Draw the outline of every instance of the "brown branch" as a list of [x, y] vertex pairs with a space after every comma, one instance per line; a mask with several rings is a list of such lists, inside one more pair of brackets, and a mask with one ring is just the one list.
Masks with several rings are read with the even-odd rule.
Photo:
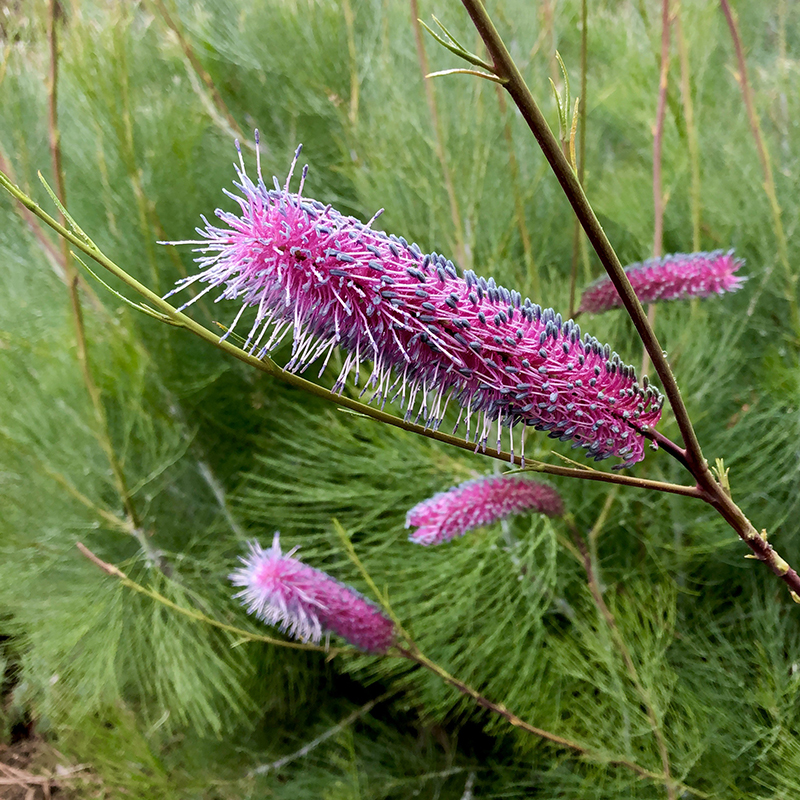
[[495, 73], [505, 81], [505, 86], [529, 126], [605, 268], [650, 355], [671, 406], [692, 462], [703, 464], [701, 449], [668, 361], [620, 262], [584, 193], [577, 178], [515, 64], [480, 0], [462, 0], [493, 61]]
[[563, 154], [555, 137], [480, 0], [462, 0], [491, 57], [495, 74], [500, 77], [529, 126], [617, 291], [653, 363], [673, 412], [685, 446], [685, 464], [695, 479], [702, 498], [716, 509], [751, 549], [757, 559], [762, 561], [789, 586], [793, 598], [800, 602], [800, 577], [772, 548], [714, 478], [703, 455], [686, 407], [668, 361], [621, 264], [590, 204], [571, 166]]
[[[533, 725], [520, 718], [502, 704], [491, 701], [472, 687], [451, 675], [440, 666], [423, 655], [412, 643], [407, 649], [399, 648], [404, 657], [430, 671], [463, 694], [475, 701], [478, 706], [502, 717], [515, 727], [519, 729], [577, 753], [583, 757], [594, 761], [628, 769], [642, 777], [661, 782], [671, 779], [664, 775], [649, 770], [627, 759], [615, 756], [605, 757], [588, 746]], [[699, 797], [708, 796], [689, 786], [672, 781], [672, 785]]]
[[653, 427], [640, 431], [645, 438], [649, 439], [667, 452], [684, 466], [687, 470], [691, 472], [691, 467], [688, 461], [686, 450], [680, 447]]

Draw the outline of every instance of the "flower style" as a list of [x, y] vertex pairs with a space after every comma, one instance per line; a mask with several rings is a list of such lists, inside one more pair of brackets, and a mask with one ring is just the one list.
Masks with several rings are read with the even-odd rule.
[[257, 541], [249, 544], [249, 556], [239, 558], [243, 565], [228, 577], [235, 586], [243, 588], [234, 596], [241, 599], [248, 612], [300, 640], [319, 642], [323, 633], [329, 631], [337, 634], [353, 645], [367, 652], [378, 654], [385, 653], [395, 642], [395, 625], [381, 611], [354, 589], [340, 582], [323, 572], [310, 567], [293, 557], [297, 547], [285, 554], [281, 552], [279, 535], [276, 531], [271, 549], [263, 549]]
[[368, 360], [374, 364], [362, 394], [371, 388], [370, 403], [399, 400], [407, 418], [437, 429], [452, 398], [462, 408], [455, 429], [464, 420], [468, 442], [473, 415], [477, 416], [474, 442], [485, 449], [492, 425], [496, 424], [499, 450], [502, 427], [530, 426], [585, 449], [597, 460], [617, 455], [626, 467], [644, 458], [644, 431], [659, 421], [664, 397], [652, 386], [637, 383], [634, 367], [625, 366], [615, 352], [587, 334], [583, 339], [578, 325], [468, 270], [460, 278], [452, 262], [437, 253], [423, 254], [417, 245], [371, 228], [379, 213], [364, 224], [302, 194], [308, 168], [304, 167], [297, 194], [288, 189], [299, 154], [299, 147], [284, 186], [265, 187], [258, 162], [258, 182], [249, 179], [239, 150], [238, 195], [226, 192], [241, 208], [241, 216], [217, 209], [216, 215], [227, 227], [212, 226], [205, 218], [200, 240], [170, 243], [197, 245], [199, 272], [180, 281], [171, 294], [198, 282], [207, 284], [182, 310], [215, 288], [221, 292], [217, 299], [239, 299], [242, 304], [225, 338], [250, 307], [256, 314], [243, 348], [261, 359], [292, 331], [293, 351], [285, 370], [299, 372], [321, 359], [321, 375], [337, 345], [348, 351], [333, 391], [341, 391], [351, 371], [358, 385], [359, 364]]
[[564, 513], [563, 503], [559, 494], [549, 486], [518, 476], [493, 475], [467, 481], [445, 492], [439, 493], [413, 507], [407, 514], [406, 527], [421, 526], [409, 536], [410, 541], [424, 545], [438, 544], [449, 541], [474, 529], [526, 511], [535, 511], [551, 517], [560, 516]]
[[[701, 297], [737, 291], [748, 278], [734, 274], [744, 263], [742, 259], [735, 258], [733, 249], [727, 252], [719, 250], [711, 252], [701, 252], [689, 254], [674, 254], [629, 265], [624, 269], [641, 303]], [[610, 279], [603, 276], [584, 290], [579, 311], [597, 314], [623, 305], [621, 299]]]

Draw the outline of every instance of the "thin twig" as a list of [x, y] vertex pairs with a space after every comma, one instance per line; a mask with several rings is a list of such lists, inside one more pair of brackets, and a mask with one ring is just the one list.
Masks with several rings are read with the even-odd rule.
[[[653, 258], [660, 258], [663, 250], [664, 201], [662, 179], [662, 164], [663, 138], [667, 96], [670, 55], [670, 0], [662, 0], [661, 29], [661, 50], [657, 102], [656, 119], [653, 131], [653, 164], [652, 175], [654, 214]], [[647, 317], [650, 327], [654, 326], [657, 309], [656, 303], [650, 303], [647, 310]], [[649, 368], [649, 355], [645, 348], [642, 361], [641, 374], [646, 374]]]
[[673, 12], [673, 19], [675, 27], [676, 39], [680, 62], [681, 84], [681, 94], [684, 110], [691, 175], [692, 249], [695, 253], [701, 249], [701, 226], [702, 222], [700, 157], [697, 130], [694, 117], [694, 111], [691, 86], [691, 72], [688, 49], [683, 33], [680, 2], [677, 2]]
[[492, 74], [473, 69], [459, 68], [450, 69], [431, 72], [425, 75], [426, 80], [438, 77], [444, 77], [459, 74], [464, 74], [485, 79], [501, 85], [503, 81]]
[[[644, 706], [660, 755], [667, 793], [670, 800], [675, 798], [675, 784], [672, 778], [668, 751], [661, 727], [662, 722], [655, 713], [652, 698], [641, 682], [635, 664], [612, 613], [605, 602], [593, 557], [583, 537], [572, 519], [564, 517], [571, 532], [573, 540], [581, 555], [582, 565], [586, 573], [588, 586], [597, 609], [605, 622], [624, 663], [630, 679]], [[613, 498], [610, 494], [608, 500], [590, 535], [595, 537], [610, 508]]]
[[355, 33], [354, 16], [350, 0], [343, 0], [343, 13], [347, 35], [350, 81], [350, 96], [348, 117], [351, 126], [355, 126], [358, 120], [359, 94], [360, 85], [357, 66], [357, 53], [355, 41]]
[[[747, 71], [747, 66], [735, 12], [732, 8], [728, 0], [719, 0], [731, 34], [738, 65], [738, 80], [762, 170], [764, 181], [764, 189], [771, 208], [778, 247], [778, 255], [785, 274], [785, 296], [789, 306], [791, 322], [794, 334], [800, 341], [800, 307], [798, 303], [797, 290], [798, 274], [792, 271], [789, 261], [787, 239], [782, 220], [782, 211], [778, 201], [771, 161], [756, 111]], [[761, 289], [765, 285], [773, 269], [773, 265], [768, 265], [765, 271]], [[749, 310], [752, 314], [753, 302]]]
[[[443, 180], [448, 198], [454, 232], [456, 257], [462, 269], [468, 269], [470, 265], [458, 201], [446, 153], [443, 129], [439, 115], [434, 86], [431, 81], [423, 80], [423, 86], [434, 132], [436, 154], [441, 166]], [[419, 16], [418, 0], [409, 0], [410, 4], [412, 26], [420, 69], [424, 80], [430, 71]]]
[[[67, 240], [62, 238], [62, 258], [65, 269], [71, 309], [76, 333], [77, 354], [82, 377], [95, 417], [95, 437], [106, 457], [112, 472], [115, 487], [130, 524], [130, 532], [137, 540], [150, 561], [163, 571], [168, 569], [161, 554], [150, 545], [128, 487], [125, 474], [114, 448], [104, 404], [93, 375], [87, 347], [87, 340], [82, 307], [78, 284], [78, 274]], [[66, 204], [66, 186], [64, 174], [58, 119], [58, 49], [57, 30], [58, 0], [50, 0], [48, 23], [48, 36], [50, 59], [48, 85], [49, 139], [52, 158], [56, 195], [64, 208]], [[66, 221], [63, 214], [61, 214], [62, 226]]]
[[80, 542], [76, 542], [76, 546], [83, 556], [93, 563], [108, 575], [117, 579], [125, 586], [154, 600], [179, 613], [193, 620], [207, 624], [235, 635], [243, 641], [262, 642], [292, 649], [307, 650], [326, 653], [330, 658], [342, 654], [355, 654], [361, 652], [353, 648], [331, 648], [326, 646], [283, 640], [250, 632], [240, 628], [220, 622], [194, 609], [190, 609], [179, 605], [158, 592], [135, 582], [116, 566], [103, 560]]
[[519, 175], [519, 167], [515, 152], [511, 122], [511, 117], [507, 113], [507, 106], [501, 84], [496, 87], [501, 116], [503, 117], [504, 137], [507, 145], [511, 183], [511, 188], [514, 199], [516, 221], [522, 244], [527, 279], [530, 284], [531, 293], [533, 297], [541, 297], [541, 292], [538, 272], [533, 257], [531, 239], [525, 220], [525, 210], [523, 194], [521, 189]]
[[279, 769], [290, 763], [306, 756], [320, 745], [350, 726], [359, 719], [367, 714], [377, 705], [397, 693], [398, 689], [392, 689], [382, 694], [378, 697], [366, 703], [320, 735], [296, 751], [280, 758], [273, 762], [261, 765], [253, 769], [248, 774], [248, 778], [266, 774]]
[[[580, 95], [579, 116], [577, 133], [578, 141], [578, 180], [585, 192], [585, 181], [587, 100], [588, 82], [587, 78], [588, 58], [588, 15], [587, 0], [581, 0], [581, 22]], [[577, 313], [576, 301], [577, 295], [577, 274], [579, 257], [583, 254], [584, 258], [585, 276], [588, 280], [588, 258], [585, 251], [585, 241], [582, 234], [580, 220], [576, 217], [574, 224], [570, 284], [569, 309], [569, 316], [574, 319]]]
[[[75, 326], [78, 358], [83, 379], [91, 401], [97, 424], [96, 437], [108, 459], [121, 500], [134, 528], [140, 526], [139, 518], [126, 487], [125, 478], [111, 443], [105, 411], [99, 390], [94, 380], [89, 360], [81, 300], [78, 289], [78, 273], [69, 249], [69, 243], [62, 238], [62, 259], [65, 269], [72, 313]], [[48, 27], [48, 37], [50, 53], [50, 64], [48, 84], [49, 138], [52, 159], [56, 193], [63, 206], [67, 203], [58, 121], [58, 64], [57, 21], [58, 0], [50, 0]], [[67, 221], [61, 213], [62, 225]]]
[[210, 75], [198, 58], [184, 33], [179, 19], [171, 15], [162, 0], [146, 0], [175, 36], [188, 63], [193, 71], [203, 83], [211, 98], [213, 105], [222, 116], [231, 133], [232, 133], [247, 146], [250, 141], [244, 136], [240, 127], [230, 111]]

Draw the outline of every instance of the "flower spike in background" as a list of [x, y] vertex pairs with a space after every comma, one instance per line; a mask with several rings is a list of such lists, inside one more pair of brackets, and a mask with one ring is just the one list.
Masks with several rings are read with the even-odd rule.
[[296, 548], [283, 555], [280, 547], [279, 533], [275, 533], [272, 547], [264, 550], [258, 542], [251, 542], [248, 556], [239, 558], [244, 566], [234, 571], [229, 577], [234, 585], [243, 589], [234, 596], [241, 599], [248, 612], [302, 641], [319, 642], [324, 632], [332, 632], [364, 651], [377, 654], [385, 653], [395, 642], [395, 625], [380, 610], [354, 589], [293, 557]]
[[496, 522], [509, 516], [529, 511], [535, 511], [551, 517], [561, 516], [564, 512], [563, 502], [559, 494], [549, 486], [518, 476], [493, 475], [468, 481], [446, 491], [437, 494], [413, 507], [407, 514], [406, 527], [421, 526], [408, 537], [412, 542], [424, 545], [438, 544], [449, 541], [473, 529]]
[[643, 430], [658, 424], [664, 398], [613, 352], [573, 323], [468, 270], [461, 278], [452, 262], [437, 253], [425, 255], [415, 243], [372, 229], [377, 213], [366, 225], [302, 194], [307, 172], [304, 167], [297, 194], [288, 191], [299, 153], [299, 147], [286, 182], [267, 189], [259, 169], [256, 183], [246, 173], [240, 150], [237, 188], [242, 195], [227, 193], [241, 208], [241, 216], [220, 210], [215, 212], [226, 228], [205, 223], [198, 240], [171, 243], [197, 245], [199, 272], [180, 281], [171, 294], [198, 282], [208, 285], [180, 308], [185, 308], [210, 291], [219, 290], [218, 299], [238, 299], [242, 304], [226, 336], [232, 331], [248, 308], [255, 312], [243, 349], [263, 358], [291, 331], [294, 346], [286, 371], [301, 372], [319, 359], [322, 374], [336, 346], [348, 351], [333, 391], [341, 391], [351, 371], [357, 384], [362, 361], [374, 364], [363, 391], [371, 390], [370, 402], [400, 401], [407, 418], [437, 429], [452, 398], [462, 408], [456, 427], [464, 420], [468, 441], [475, 414], [474, 442], [484, 448], [495, 425], [499, 451], [502, 427], [531, 426], [584, 449], [597, 460], [617, 455], [626, 467], [644, 458]]
[[[735, 258], [733, 249], [727, 252], [719, 251], [669, 255], [626, 266], [625, 270], [640, 302], [645, 303], [699, 297], [703, 298], [718, 294], [737, 291], [747, 279], [733, 274], [744, 264], [743, 260]], [[579, 311], [597, 314], [622, 306], [621, 299], [610, 279], [604, 276], [584, 290]]]

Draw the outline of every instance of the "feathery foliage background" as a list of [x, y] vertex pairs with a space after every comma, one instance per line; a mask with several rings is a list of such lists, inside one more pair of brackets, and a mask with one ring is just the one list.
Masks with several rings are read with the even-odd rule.
[[[28, 719], [72, 761], [88, 762], [100, 783], [85, 791], [142, 798], [330, 798], [481, 797], [645, 798], [666, 796], [663, 784], [515, 731], [432, 676], [394, 659], [336, 658], [236, 640], [126, 589], [78, 555], [76, 540], [175, 602], [258, 632], [235, 602], [226, 578], [249, 537], [268, 543], [275, 529], [311, 563], [368, 592], [336, 533], [334, 518], [345, 528], [371, 575], [430, 658], [537, 726], [660, 773], [660, 755], [649, 706], [676, 778], [715, 798], [790, 798], [800, 790], [800, 611], [712, 510], [690, 499], [554, 478], [580, 530], [590, 531], [595, 569], [641, 683], [632, 683], [613, 632], [600, 616], [561, 521], [520, 518], [433, 549], [407, 543], [404, 514], [415, 503], [466, 478], [498, 469], [492, 462], [349, 415], [255, 372], [180, 332], [133, 313], [86, 274], [81, 294], [91, 370], [105, 413], [97, 416], [82, 377], [60, 243], [0, 196], [0, 664], [5, 670], [1, 736], [7, 739]], [[232, 205], [219, 191], [233, 180], [233, 137], [260, 128], [265, 174], [284, 176], [298, 141], [311, 167], [306, 193], [364, 219], [385, 206], [380, 226], [566, 312], [574, 225], [571, 211], [523, 122], [487, 82], [459, 75], [433, 82], [441, 149], [426, 97], [408, 4], [373, 0], [61, 1], [58, 106], [68, 209], [99, 245], [135, 276], [162, 294], [193, 267], [189, 250], [159, 247], [156, 240], [188, 238], [201, 214]], [[725, 457], [735, 499], [794, 566], [799, 559], [800, 381], [770, 205], [740, 94], [730, 35], [718, 6], [692, 1], [679, 4], [702, 175], [694, 222], [689, 141], [677, 45], [673, 45], [664, 140], [665, 252], [735, 247], [752, 279], [737, 296], [659, 307], [657, 323], [708, 459]], [[623, 262], [645, 259], [652, 249], [652, 144], [660, 49], [659, 3], [589, 2], [586, 183], [589, 197]], [[799, 138], [792, 121], [800, 116], [800, 6], [741, 0], [737, 4], [758, 112], [773, 162], [791, 264], [797, 264]], [[48, 208], [37, 170], [54, 186], [48, 137], [48, 2], [33, 0], [0, 8], [0, 165]], [[497, 0], [489, 8], [553, 126], [557, 117], [549, 83], [559, 49], [577, 94], [580, 56], [580, 2]], [[580, 322], [634, 364], [642, 348], [622, 311]], [[423, 0], [419, 16], [435, 14], [467, 43], [478, 43], [459, 2]], [[634, 474], [674, 481], [685, 479], [664, 454], [649, 454]], [[260, 773], [361, 708], [362, 712], [307, 754]], [[199, 302], [192, 312], [205, 323], [233, 318], [231, 305]], [[461, 65], [428, 37], [425, 46], [431, 70]], [[552, 440], [533, 434], [527, 448], [535, 457], [554, 461]], [[228, 115], [187, 59], [182, 40], [211, 79]], [[580, 259], [582, 285], [601, 274], [597, 260]], [[677, 433], [668, 413], [660, 428]]]

